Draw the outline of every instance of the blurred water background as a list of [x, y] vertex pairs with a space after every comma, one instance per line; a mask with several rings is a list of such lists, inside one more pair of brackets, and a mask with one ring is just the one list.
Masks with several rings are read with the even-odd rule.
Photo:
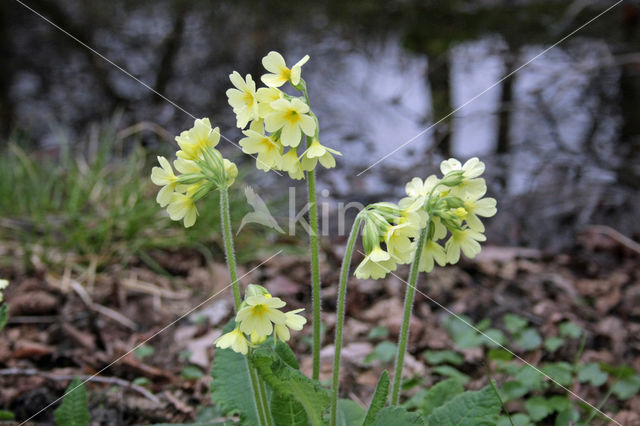
[[[321, 200], [337, 208], [338, 202], [393, 200], [402, 195], [404, 181], [436, 172], [439, 161], [452, 155], [464, 159], [479, 155], [487, 164], [488, 193], [499, 200], [499, 215], [488, 224], [489, 242], [561, 250], [572, 243], [574, 235], [590, 224], [606, 224], [629, 236], [640, 238], [640, 3], [625, 1], [449, 117], [450, 113], [615, 3], [611, 1], [463, 0], [433, 1], [403, 0], [304, 1], [104, 0], [23, 0], [28, 5], [195, 116], [209, 116], [233, 142], [241, 137], [225, 95], [230, 71], [262, 75], [260, 60], [270, 49], [280, 51], [291, 63], [308, 53], [312, 60], [302, 69], [309, 88], [313, 109], [320, 118], [322, 143], [343, 152], [336, 169], [319, 172], [320, 190], [326, 189]], [[119, 131], [136, 125], [151, 129], [131, 137], [153, 151], [169, 153], [173, 148], [171, 135], [191, 126], [193, 119], [14, 0], [0, 3], [0, 133], [3, 145], [11, 140], [28, 149], [54, 155], [63, 144], [90, 138], [98, 125], [115, 122]], [[289, 181], [255, 171], [247, 177], [266, 197], [279, 195]], [[224, 153], [248, 165], [253, 161], [227, 142]], [[364, 170], [412, 138], [416, 138], [372, 168]]]

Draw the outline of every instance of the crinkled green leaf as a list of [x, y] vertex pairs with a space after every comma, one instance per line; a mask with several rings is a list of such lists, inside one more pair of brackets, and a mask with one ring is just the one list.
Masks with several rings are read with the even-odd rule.
[[71, 382], [66, 390], [61, 404], [54, 412], [54, 418], [58, 426], [84, 426], [88, 425], [91, 419], [88, 407], [86, 391], [83, 383], [79, 378], [75, 378]]
[[275, 351], [282, 360], [288, 365], [292, 368], [299, 370], [299, 365], [298, 361], [289, 345], [279, 340], [278, 340], [275, 347]]
[[[240, 416], [241, 422], [248, 424], [258, 424], [257, 410], [251, 387], [247, 358], [244, 355], [237, 353], [230, 349], [223, 349], [217, 348], [214, 353], [214, 358], [211, 373], [213, 379], [211, 383], [211, 395], [213, 400], [227, 415], [236, 414]], [[233, 327], [227, 326], [224, 331], [229, 331]]]
[[578, 372], [578, 380], [583, 383], [588, 382], [592, 385], [597, 387], [602, 385], [607, 381], [608, 377], [607, 373], [602, 371], [597, 363], [589, 363], [584, 365], [578, 366], [577, 370]]
[[462, 355], [452, 350], [448, 350], [434, 351], [427, 350], [424, 354], [425, 359], [430, 363], [428, 364], [434, 365], [446, 363], [454, 365], [460, 365], [465, 361]]
[[322, 414], [329, 404], [329, 396], [327, 390], [321, 387], [319, 382], [310, 379], [305, 376], [299, 371], [292, 368], [277, 355], [271, 347], [261, 347], [253, 352], [250, 356], [251, 363], [257, 370], [259, 375], [272, 390], [276, 394], [280, 394], [285, 397], [292, 398], [304, 407], [308, 420], [308, 424], [315, 425], [322, 425]]
[[458, 395], [464, 392], [464, 389], [461, 383], [457, 379], [451, 378], [437, 383], [427, 390], [422, 400], [418, 402], [418, 407], [423, 416], [428, 417], [436, 408], [441, 406]]
[[386, 407], [381, 410], [376, 417], [375, 422], [371, 425], [376, 426], [384, 426], [397, 425], [408, 426], [417, 425], [424, 426], [424, 421], [420, 415], [416, 413], [411, 413], [402, 407], [394, 406], [392, 407]]
[[453, 378], [457, 380], [464, 385], [470, 381], [470, 377], [451, 366], [446, 365], [443, 365], [433, 368], [433, 372], [434, 372], [443, 376]]
[[295, 398], [278, 392], [274, 392], [271, 398], [270, 409], [275, 424], [282, 426], [306, 426], [308, 423], [307, 415], [303, 406]]
[[525, 319], [515, 314], [507, 313], [503, 317], [505, 327], [511, 334], [515, 334], [519, 332], [523, 329], [528, 325], [528, 321]]
[[349, 399], [341, 399], [338, 401], [337, 420], [337, 426], [357, 426], [361, 425], [365, 417], [365, 411], [360, 405], [353, 401]]
[[497, 423], [501, 409], [501, 403], [494, 390], [488, 386], [479, 391], [468, 391], [458, 395], [442, 406], [434, 410], [427, 420], [427, 425], [442, 426], [447, 426], [451, 425], [462, 426], [492, 426]]
[[638, 393], [640, 389], [640, 376], [636, 374], [630, 376], [624, 377], [616, 382], [612, 387], [611, 390], [615, 396], [622, 400], [626, 400], [629, 399]]
[[362, 424], [364, 426], [372, 425], [378, 414], [385, 406], [389, 390], [389, 386], [390, 382], [388, 374], [386, 370], [384, 370], [381, 375], [378, 381], [374, 395]]
[[549, 400], [543, 397], [538, 396], [527, 399], [525, 403], [525, 407], [528, 413], [532, 420], [537, 422], [541, 420], [550, 414], [554, 411], [553, 407]]

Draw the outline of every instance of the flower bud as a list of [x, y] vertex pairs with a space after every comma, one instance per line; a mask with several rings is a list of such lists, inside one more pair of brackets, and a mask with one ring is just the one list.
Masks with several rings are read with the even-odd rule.
[[443, 178], [440, 182], [440, 184], [450, 187], [454, 187], [460, 185], [464, 180], [464, 170], [455, 170], [450, 172], [446, 175]]

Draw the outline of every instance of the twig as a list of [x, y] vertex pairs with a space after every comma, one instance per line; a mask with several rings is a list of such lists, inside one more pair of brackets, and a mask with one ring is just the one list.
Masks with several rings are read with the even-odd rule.
[[74, 280], [70, 280], [71, 287], [76, 293], [88, 308], [119, 323], [133, 331], [137, 331], [137, 325], [127, 317], [114, 310], [99, 304], [93, 302], [90, 296], [81, 284]]
[[589, 231], [597, 232], [605, 235], [609, 237], [631, 250], [640, 255], [640, 244], [616, 230], [608, 226], [604, 225], [591, 225], [586, 228]]
[[137, 392], [155, 403], [159, 403], [160, 401], [157, 397], [142, 387], [122, 379], [114, 377], [94, 376], [83, 375], [61, 374], [43, 372], [35, 369], [6, 368], [8, 369], [0, 369], [0, 376], [39, 376], [44, 377], [50, 380], [59, 381], [68, 381], [72, 380], [76, 377], [83, 381], [90, 381], [98, 383], [102, 383], [115, 385], [128, 388]]

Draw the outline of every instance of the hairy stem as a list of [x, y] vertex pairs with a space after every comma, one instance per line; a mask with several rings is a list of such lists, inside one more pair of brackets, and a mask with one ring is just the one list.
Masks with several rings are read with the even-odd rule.
[[339, 387], [339, 375], [343, 328], [344, 322], [346, 293], [350, 267], [354, 246], [356, 241], [362, 220], [362, 216], [358, 215], [355, 220], [348, 241], [341, 268], [338, 294], [337, 311], [335, 345], [333, 364], [332, 394], [331, 405], [331, 426], [335, 426], [337, 422], [337, 406]]
[[[235, 256], [233, 237], [231, 224], [228, 191], [226, 188], [220, 190], [220, 198], [221, 220], [226, 259], [229, 272], [234, 299], [234, 306], [236, 314], [240, 308], [241, 300]], [[260, 425], [269, 426], [271, 423], [267, 421], [270, 419], [268, 409], [266, 405], [266, 395], [262, 394], [261, 382], [255, 370], [250, 364], [247, 359], [245, 359], [249, 371], [250, 381]]]
[[420, 258], [426, 238], [429, 226], [421, 230], [414, 255], [414, 259], [411, 265], [409, 282], [407, 286], [404, 304], [403, 320], [399, 338], [396, 360], [394, 379], [392, 389], [392, 396], [391, 405], [397, 405], [399, 400], [400, 390], [402, 382], [402, 376], [404, 361], [408, 340], [411, 316], [419, 271]]
[[316, 197], [315, 170], [307, 172], [309, 212], [309, 216], [311, 231], [310, 239], [311, 257], [312, 298], [313, 312], [313, 362], [312, 377], [315, 381], [319, 378], [320, 362], [321, 332], [321, 303], [320, 284], [319, 261], [319, 239], [317, 209]]

